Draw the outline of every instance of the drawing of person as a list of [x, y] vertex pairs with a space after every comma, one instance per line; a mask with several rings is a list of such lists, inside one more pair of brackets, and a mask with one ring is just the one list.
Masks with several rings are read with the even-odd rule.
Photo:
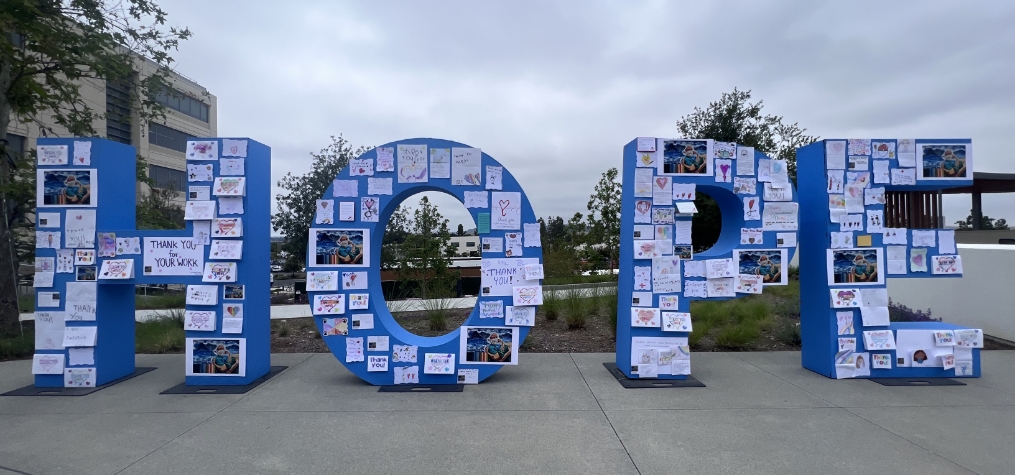
[[755, 271], [756, 275], [762, 276], [764, 283], [781, 282], [781, 265], [773, 263], [767, 255], [763, 255], [759, 258], [757, 270]]
[[682, 167], [684, 173], [704, 173], [704, 159], [697, 153], [692, 145], [686, 145], [683, 152], [684, 157], [681, 160]]
[[362, 251], [361, 247], [352, 242], [347, 234], [341, 234], [337, 242], [336, 253], [341, 264], [356, 264], [362, 262]]
[[857, 355], [856, 361], [855, 366], [856, 364], [856, 369], [863, 369], [866, 367], [866, 363], [862, 355]]
[[854, 282], [873, 282], [877, 280], [877, 271], [876, 266], [867, 261], [862, 254], [858, 254], [854, 259], [853, 264], [854, 264], [851, 272]]
[[916, 363], [921, 364], [928, 359], [926, 352], [923, 350], [918, 350], [914, 352], [913, 357], [913, 361]]
[[230, 353], [223, 344], [219, 344], [216, 349], [213, 361], [213, 373], [236, 373], [238, 362], [238, 357]]
[[90, 187], [81, 183], [72, 175], [67, 177], [64, 183], [64, 189], [62, 193], [64, 200], [66, 204], [88, 204], [90, 197]]
[[960, 159], [955, 155], [954, 151], [949, 149], [945, 151], [942, 157], [943, 161], [941, 165], [943, 176], [948, 177], [964, 177], [966, 173], [965, 159]]
[[488, 337], [486, 349], [487, 360], [493, 362], [507, 362], [511, 360], [511, 351], [510, 344], [506, 343], [500, 338], [498, 333], [494, 332]]

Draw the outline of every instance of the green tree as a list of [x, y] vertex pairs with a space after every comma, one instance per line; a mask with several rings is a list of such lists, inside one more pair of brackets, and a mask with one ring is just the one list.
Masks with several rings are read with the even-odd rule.
[[397, 272], [401, 281], [412, 284], [419, 289], [419, 297], [423, 299], [444, 298], [450, 296], [451, 291], [459, 276], [459, 272], [450, 270], [455, 249], [450, 245], [451, 235], [448, 225], [450, 221], [443, 217], [427, 197], [423, 196], [413, 214], [413, 218], [408, 227], [409, 231], [399, 249], [399, 266]]
[[[166, 27], [167, 14], [150, 0], [4, 0], [0, 5], [0, 138], [5, 137], [13, 119], [22, 124], [35, 123], [42, 126], [42, 118], [53, 122], [73, 136], [96, 136], [95, 125], [105, 121], [107, 112], [87, 102], [80, 91], [84, 80], [118, 81], [129, 86], [131, 109], [143, 123], [163, 116], [163, 109], [154, 99], [156, 93], [166, 91], [173, 61], [170, 55], [190, 34], [188, 29]], [[20, 265], [15, 249], [19, 240], [32, 231], [31, 223], [18, 227], [8, 216], [0, 223], [0, 336], [14, 333], [18, 327], [17, 292], [14, 271]], [[25, 160], [8, 160], [6, 141], [0, 141], [0, 196], [5, 210], [16, 210], [32, 199], [33, 190], [25, 190], [25, 177], [34, 185], [33, 163]], [[64, 131], [43, 129], [52, 136]]]
[[[545, 219], [539, 218], [541, 233], [541, 243], [543, 251], [543, 260], [545, 276], [549, 278], [565, 278], [577, 275], [581, 266], [578, 258], [576, 246], [571, 242], [571, 236], [568, 231], [568, 227], [563, 218], [559, 216], [550, 216]], [[579, 213], [576, 227], [584, 227]]]
[[[997, 219], [984, 215], [980, 223], [980, 230], [1008, 230], [1009, 228], [1004, 218]], [[963, 221], [956, 221], [956, 225], [958, 226], [957, 230], [973, 230], [973, 216], [971, 211], [969, 216]]]
[[381, 269], [396, 269], [400, 261], [400, 246], [404, 243], [407, 236], [409, 235], [412, 224], [412, 216], [409, 215], [407, 207], [399, 205], [392, 214], [386, 224], [384, 237], [382, 241], [381, 260]]
[[463, 224], [459, 223], [457, 229], [457, 231], [456, 235], [459, 236], [464, 236], [466, 235], [465, 231], [464, 226]]
[[587, 239], [588, 248], [589, 252], [594, 249], [607, 258], [611, 275], [619, 254], [619, 245], [621, 197], [621, 184], [618, 178], [618, 168], [612, 167], [605, 172], [595, 187], [587, 205], [589, 213], [587, 217], [589, 228]]
[[305, 265], [309, 233], [309, 229], [313, 224], [316, 211], [316, 200], [324, 197], [326, 191], [340, 171], [347, 166], [350, 159], [359, 156], [367, 150], [363, 147], [354, 150], [347, 140], [340, 135], [331, 137], [332, 143], [317, 153], [311, 153], [312, 161], [310, 172], [297, 176], [289, 172], [278, 182], [278, 186], [287, 192], [276, 195], [278, 210], [271, 218], [274, 231], [281, 233], [284, 237], [282, 248], [287, 254], [285, 267], [287, 271], [297, 270]]
[[184, 209], [174, 203], [179, 193], [171, 186], [163, 189], [151, 188], [149, 192], [142, 197], [136, 208], [136, 229], [185, 229]]
[[[792, 182], [796, 184], [796, 149], [817, 141], [819, 137], [806, 134], [806, 130], [795, 123], [786, 123], [781, 116], [763, 115], [763, 101], [751, 102], [751, 90], [741, 91], [735, 88], [732, 92], [724, 93], [718, 101], [710, 103], [706, 109], [695, 107], [691, 114], [681, 117], [675, 125], [684, 138], [700, 138], [728, 142], [735, 142], [741, 145], [753, 147], [773, 158], [787, 161], [788, 174]], [[692, 243], [696, 251], [709, 248], [717, 241], [721, 232], [721, 216], [717, 203], [705, 194], [698, 193], [695, 202], [698, 212], [693, 219], [692, 230]]]

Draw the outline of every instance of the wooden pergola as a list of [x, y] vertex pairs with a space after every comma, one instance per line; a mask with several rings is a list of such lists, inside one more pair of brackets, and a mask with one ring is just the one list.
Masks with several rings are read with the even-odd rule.
[[972, 229], [979, 231], [983, 216], [981, 200], [982, 193], [1015, 193], [1015, 174], [1007, 173], [999, 173], [973, 172], [974, 178], [972, 186], [942, 190], [943, 194], [961, 194], [968, 193], [972, 195], [972, 212], [973, 218], [972, 225]]
[[972, 212], [973, 218], [972, 229], [979, 230], [983, 217], [981, 199], [982, 193], [1015, 193], [1015, 174], [974, 172], [973, 185], [965, 187], [931, 191], [888, 191], [885, 196], [885, 224], [890, 227], [896, 227], [930, 229], [944, 227], [942, 199], [943, 194], [963, 194], [967, 193], [972, 195]]

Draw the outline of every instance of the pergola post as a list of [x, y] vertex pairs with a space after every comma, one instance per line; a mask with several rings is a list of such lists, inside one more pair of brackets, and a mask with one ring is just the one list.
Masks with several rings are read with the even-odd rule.
[[972, 230], [980, 230], [983, 217], [982, 211], [981, 194], [980, 192], [973, 192], [972, 195]]

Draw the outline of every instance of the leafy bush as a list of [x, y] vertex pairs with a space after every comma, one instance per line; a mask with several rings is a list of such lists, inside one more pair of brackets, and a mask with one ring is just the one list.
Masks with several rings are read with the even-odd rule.
[[31, 332], [27, 332], [22, 335], [15, 336], [8, 338], [0, 338], [0, 360], [27, 357], [34, 353], [34, 336]]
[[433, 299], [422, 300], [423, 310], [427, 317], [430, 331], [443, 331], [447, 330], [447, 323], [451, 315], [452, 307], [452, 303], [450, 299], [437, 298]]
[[602, 294], [603, 308], [613, 334], [616, 338], [618, 321], [618, 290], [615, 286], [604, 290]]
[[567, 328], [572, 330], [584, 328], [587, 318], [587, 312], [589, 304], [588, 300], [583, 289], [573, 287], [564, 291], [563, 306], [563, 311]]
[[802, 340], [800, 332], [800, 327], [799, 320], [795, 320], [787, 318], [781, 318], [779, 324], [776, 328], [775, 337], [780, 341], [786, 344], [798, 347], [802, 346]]
[[543, 295], [543, 304], [541, 307], [547, 321], [555, 321], [559, 317], [562, 305], [561, 299], [554, 290], [544, 290]]
[[942, 318], [932, 318], [929, 307], [926, 312], [919, 310], [914, 310], [909, 307], [889, 299], [889, 305], [888, 305], [890, 321], [903, 322], [940, 322]]

